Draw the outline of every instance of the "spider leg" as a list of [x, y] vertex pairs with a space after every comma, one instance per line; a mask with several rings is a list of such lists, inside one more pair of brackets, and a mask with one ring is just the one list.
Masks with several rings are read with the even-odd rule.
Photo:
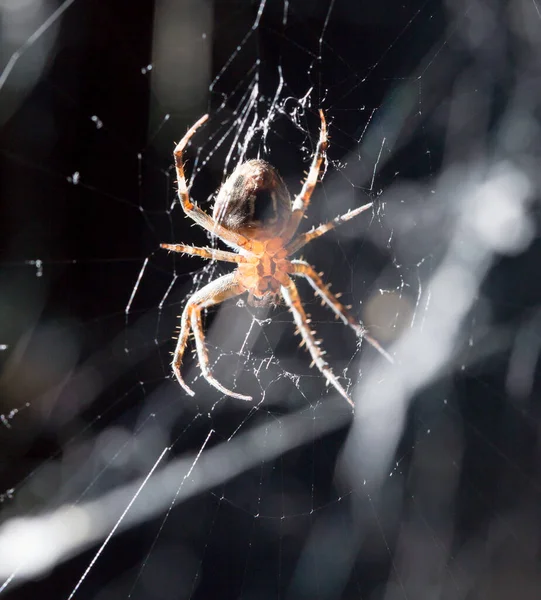
[[178, 189], [178, 196], [182, 207], [186, 215], [192, 219], [199, 225], [238, 249], [250, 250], [252, 246], [251, 242], [245, 237], [237, 233], [231, 231], [218, 223], [190, 200], [188, 188], [185, 177], [183, 159], [183, 153], [190, 140], [201, 125], [205, 123], [208, 118], [208, 113], [202, 117], [190, 128], [182, 139], [177, 145], [174, 151], [175, 165], [177, 175]]
[[349, 311], [344, 305], [340, 303], [337, 296], [332, 293], [324, 282], [311, 265], [304, 261], [298, 260], [293, 260], [292, 262], [294, 269], [293, 275], [300, 275], [305, 277], [315, 292], [333, 311], [345, 324], [350, 326], [358, 336], [365, 339], [383, 356], [391, 363], [395, 363], [393, 359], [372, 336], [370, 336], [365, 328]]
[[195, 392], [186, 384], [182, 376], [181, 370], [182, 362], [185, 351], [188, 341], [190, 330], [190, 314], [191, 310], [189, 302], [182, 313], [180, 330], [175, 351], [173, 356], [172, 367], [173, 372], [178, 382], [188, 395], [194, 396]]
[[186, 304], [181, 319], [181, 329], [173, 359], [172, 367], [178, 382], [189, 395], [193, 396], [194, 392], [184, 381], [180, 372], [183, 356], [187, 345], [190, 328], [194, 333], [197, 353], [204, 378], [213, 386], [226, 395], [244, 400], [251, 400], [250, 396], [241, 395], [225, 388], [213, 376], [209, 366], [208, 355], [204, 340], [204, 334], [202, 325], [201, 312], [204, 308], [223, 302], [227, 299], [242, 294], [246, 290], [237, 283], [235, 273], [231, 273], [223, 276], [208, 284], [193, 295]]
[[315, 239], [334, 229], [340, 225], [352, 219], [373, 206], [372, 201], [356, 209], [349, 211], [343, 215], [337, 217], [325, 224], [322, 224], [308, 232], [299, 235], [290, 242], [286, 247], [289, 256], [292, 254], [314, 239]]
[[243, 263], [247, 261], [244, 256], [232, 252], [211, 248], [196, 247], [182, 244], [171, 244], [161, 243], [160, 247], [174, 252], [186, 254], [194, 256], [198, 256], [205, 259], [217, 260], [238, 263]]
[[292, 314], [296, 325], [313, 360], [313, 362], [327, 379], [327, 383], [331, 383], [353, 408], [354, 406], [353, 402], [339, 382], [327, 362], [323, 359], [324, 353], [319, 347], [319, 342], [315, 339], [314, 334], [309, 325], [310, 321], [305, 312], [300, 299], [297, 288], [294, 282], [291, 279], [287, 286], [282, 286], [281, 290], [282, 295]]
[[308, 175], [300, 192], [295, 198], [293, 203], [291, 216], [284, 237], [288, 240], [292, 238], [295, 233], [310, 202], [311, 196], [317, 183], [322, 163], [325, 158], [325, 155], [328, 144], [328, 139], [326, 122], [323, 110], [319, 110], [321, 122], [320, 134], [318, 143]]

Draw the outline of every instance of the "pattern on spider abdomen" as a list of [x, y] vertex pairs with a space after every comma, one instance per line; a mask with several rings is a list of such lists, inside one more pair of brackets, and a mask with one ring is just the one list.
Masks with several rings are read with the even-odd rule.
[[258, 159], [252, 159], [238, 165], [222, 187], [216, 199], [213, 214], [215, 220], [229, 229], [241, 233], [248, 238], [265, 239], [279, 235], [288, 221], [291, 213], [291, 202], [289, 193], [281, 177], [274, 167], [265, 161]]

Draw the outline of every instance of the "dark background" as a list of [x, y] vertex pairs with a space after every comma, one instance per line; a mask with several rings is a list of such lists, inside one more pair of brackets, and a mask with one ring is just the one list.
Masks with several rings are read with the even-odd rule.
[[[400, 186], [365, 236], [367, 225], [351, 225], [343, 238], [332, 235], [303, 254], [352, 299], [365, 297], [383, 284], [415, 304], [416, 295], [438, 267], [448, 246], [447, 225], [454, 211], [453, 198], [437, 198], [438, 181], [453, 165], [486, 164], [497, 152], [497, 133], [511, 127], [519, 139], [537, 138], [536, 50], [526, 24], [541, 24], [521, 3], [477, 3], [471, 6], [434, 2], [290, 1], [286, 26], [282, 1], [213, 3], [206, 95], [179, 99], [182, 109], [163, 105], [143, 67], [152, 64], [154, 3], [79, 0], [66, 10], [51, 41], [52, 48], [35, 83], [0, 88], [2, 185], [0, 235], [1, 357], [0, 400], [5, 425], [0, 433], [4, 521], [74, 501], [94, 476], [90, 498], [146, 473], [152, 461], [102, 472], [88, 467], [105, 432], [122, 429], [140, 439], [150, 412], [167, 432], [173, 458], [198, 450], [212, 428], [211, 448], [238, 430], [268, 423], [319, 401], [340, 402], [308, 368], [309, 356], [297, 350], [292, 325], [282, 306], [252, 349], [257, 357], [275, 353], [284, 369], [302, 374], [299, 387], [290, 380], [257, 383], [252, 362], [245, 374], [233, 360], [257, 311], [230, 304], [223, 310], [237, 329], [216, 334], [210, 352], [227, 347], [224, 373], [237, 369], [239, 392], [269, 391], [258, 410], [228, 401], [198, 378], [196, 399], [188, 399], [168, 377], [171, 339], [185, 295], [228, 266], [203, 271], [202, 261], [161, 253], [159, 242], [209, 243], [176, 209], [172, 146], [201, 114], [210, 112], [210, 122], [194, 141], [186, 170], [197, 169], [192, 193], [207, 210], [207, 199], [220, 184], [232, 135], [217, 143], [234, 123], [256, 60], [260, 101], [252, 108], [259, 122], [266, 117], [281, 80], [283, 87], [267, 140], [256, 134], [247, 155], [269, 158], [294, 190], [306, 169], [318, 128], [317, 108], [323, 107], [331, 124], [327, 191], [315, 194], [307, 225], [324, 221]], [[390, 477], [374, 498], [337, 484], [333, 471], [349, 426], [314, 440], [173, 509], [164, 522], [162, 515], [112, 539], [76, 595], [81, 598], [525, 598], [534, 598], [539, 588], [539, 384], [535, 375], [539, 342], [539, 241], [536, 237], [515, 255], [498, 257], [482, 283], [478, 301], [463, 325], [452, 362], [412, 398]], [[31, 582], [9, 586], [5, 597], [67, 598], [94, 555], [91, 548]], [[347, 366], [352, 355], [359, 358], [349, 332], [338, 328], [310, 302], [333, 365]], [[356, 558], [340, 579], [332, 567], [359, 511], [366, 513]], [[358, 140], [368, 140], [362, 150], [375, 159], [383, 139], [395, 140], [371, 187], [373, 159], [348, 180], [342, 162], [359, 156]], [[509, 145], [506, 158], [529, 168], [537, 162], [538, 141], [517, 151]], [[285, 108], [294, 107], [311, 87], [310, 101], [302, 112], [300, 131]], [[37, 44], [26, 49], [14, 71], [24, 70], [43, 49]], [[174, 51], [189, 61], [194, 51], [179, 34]], [[525, 101], [520, 124], [508, 117], [517, 97]], [[532, 179], [531, 223], [537, 228], [537, 181]], [[379, 334], [388, 346], [411, 317], [400, 315], [395, 335]], [[145, 260], [149, 261], [127, 315], [125, 310]], [[181, 31], [190, 18], [189, 5], [182, 21], [170, 23]], [[79, 464], [89, 479], [72, 481]], [[370, 369], [370, 349], [363, 349], [363, 368]], [[438, 567], [431, 567], [431, 555], [445, 555]], [[247, 37], [262, 5], [263, 11], [255, 31]], [[411, 556], [411, 564], [397, 563], [398, 556]], [[412, 309], [422, 318], [424, 305]]]

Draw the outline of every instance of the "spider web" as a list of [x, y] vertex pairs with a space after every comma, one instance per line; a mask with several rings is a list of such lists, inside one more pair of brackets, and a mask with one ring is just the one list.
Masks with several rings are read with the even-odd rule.
[[[227, 2], [102, 3], [79, 0], [56, 3], [1, 3], [4, 58], [0, 77], [4, 214], [0, 343], [3, 452], [0, 543], [1, 592], [7, 596], [166, 598], [499, 598], [538, 597], [539, 520], [538, 415], [539, 292], [537, 251], [539, 127], [536, 60], [541, 19], [536, 3], [351, 3], [346, 0]], [[172, 146], [202, 113], [210, 112], [209, 122], [197, 132], [185, 155], [191, 196], [209, 213], [217, 190], [239, 162], [264, 157], [278, 169], [293, 195], [299, 191], [317, 141], [320, 107], [326, 112], [330, 136], [328, 160], [301, 228], [306, 230], [371, 201], [372, 209], [305, 247], [302, 253], [394, 358], [393, 366], [319, 304], [308, 284], [298, 287], [329, 363], [356, 403], [355, 414], [315, 368], [294, 334], [293, 319], [283, 304], [269, 310], [248, 306], [244, 298], [225, 303], [203, 315], [213, 374], [226, 386], [254, 397], [251, 403], [225, 397], [203, 380], [196, 359], [187, 354], [182, 370], [197, 396], [189, 399], [171, 377], [170, 364], [179, 315], [187, 298], [232, 267], [160, 251], [160, 242], [224, 246], [185, 218], [177, 200]]]

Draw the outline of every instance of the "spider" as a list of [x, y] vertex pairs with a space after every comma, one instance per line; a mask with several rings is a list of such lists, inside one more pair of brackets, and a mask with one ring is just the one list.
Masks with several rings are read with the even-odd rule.
[[185, 382], [180, 371], [191, 329], [194, 334], [196, 349], [202, 373], [207, 382], [225, 395], [248, 401], [253, 398], [232, 391], [224, 387], [212, 374], [205, 344], [201, 313], [203, 309], [248, 292], [248, 303], [257, 306], [275, 304], [282, 298], [292, 313], [297, 329], [313, 360], [311, 366], [315, 365], [325, 377], [327, 385], [332, 384], [353, 408], [353, 402], [330, 368], [310, 326], [310, 319], [304, 309], [296, 286], [292, 277], [301, 276], [307, 279], [312, 288], [345, 324], [350, 326], [358, 336], [365, 339], [392, 363], [392, 358], [353, 316], [339, 300], [340, 294], [333, 294], [313, 267], [305, 261], [288, 258], [306, 244], [369, 209], [373, 203], [366, 204], [307, 232], [295, 235], [310, 202], [311, 196], [317, 182], [328, 144], [327, 128], [324, 113], [320, 110], [321, 125], [319, 139], [308, 175], [299, 194], [291, 201], [289, 193], [278, 171], [267, 162], [257, 159], [249, 160], [238, 165], [220, 189], [215, 202], [212, 217], [200, 209], [190, 198], [184, 172], [183, 153], [191, 138], [209, 116], [205, 114], [190, 128], [174, 150], [174, 155], [178, 184], [178, 197], [185, 214], [199, 225], [225, 242], [234, 252], [208, 247], [195, 247], [183, 244], [160, 244], [161, 248], [207, 259], [237, 263], [237, 269], [211, 282], [195, 293], [188, 299], [181, 317], [180, 331], [172, 363], [172, 369], [180, 385], [191, 397], [195, 393]]

